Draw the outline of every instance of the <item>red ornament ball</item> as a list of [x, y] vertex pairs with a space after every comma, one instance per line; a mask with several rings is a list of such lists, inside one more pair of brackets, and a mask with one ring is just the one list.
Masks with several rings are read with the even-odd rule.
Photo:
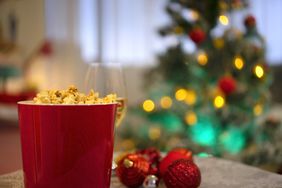
[[146, 159], [149, 161], [150, 165], [150, 174], [153, 175], [158, 175], [159, 171], [158, 173], [158, 169], [160, 160], [160, 154], [159, 150], [156, 149], [156, 148], [150, 147], [152, 148], [149, 148], [137, 151], [136, 154], [140, 154], [141, 155]]
[[172, 150], [168, 153], [170, 154], [175, 153], [177, 153], [184, 156], [184, 158], [186, 158], [192, 160], [193, 160], [193, 156], [191, 155], [193, 155], [191, 151], [185, 148], [176, 148]]
[[165, 173], [169, 165], [170, 165], [175, 161], [181, 159], [185, 159], [193, 161], [192, 154], [192, 152], [184, 148], [177, 148], [172, 150], [161, 160], [159, 167], [160, 174], [162, 177]]
[[224, 94], [228, 95], [232, 93], [236, 90], [237, 85], [236, 81], [233, 77], [229, 76], [224, 76], [226, 77], [222, 77], [218, 82], [218, 86], [221, 90], [222, 92], [223, 90]]
[[198, 188], [201, 182], [201, 175], [200, 171], [198, 167], [193, 161], [186, 159], [181, 159], [174, 162], [169, 166], [167, 171], [165, 173], [163, 179], [165, 184], [167, 188]]
[[130, 188], [135, 188], [140, 186], [144, 183], [143, 182], [149, 173], [150, 168], [150, 164], [149, 161], [145, 159], [145, 158], [138, 154], [128, 154], [120, 160], [118, 161], [116, 170], [116, 174], [120, 181], [125, 185]]
[[250, 15], [246, 16], [246, 17], [244, 21], [244, 25], [248, 28], [255, 27], [256, 25], [256, 20], [254, 16], [253, 15]]
[[199, 44], [204, 41], [206, 37], [206, 33], [200, 28], [196, 28], [192, 29], [189, 33], [189, 36], [193, 42], [196, 42], [194, 43]]

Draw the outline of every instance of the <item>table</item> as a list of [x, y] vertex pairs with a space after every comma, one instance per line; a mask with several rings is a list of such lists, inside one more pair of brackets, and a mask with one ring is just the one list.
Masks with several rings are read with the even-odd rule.
[[[264, 188], [282, 188], [282, 175], [280, 175], [261, 170], [257, 168], [249, 166], [235, 162], [216, 158], [212, 157], [206, 158], [199, 158], [195, 158], [196, 163], [200, 168], [202, 176], [201, 188]], [[21, 170], [0, 176], [0, 188], [23, 188], [23, 179]], [[114, 175], [112, 178], [111, 188], [125, 188], [119, 182], [117, 178]], [[159, 188], [164, 188], [164, 185], [160, 185]]]

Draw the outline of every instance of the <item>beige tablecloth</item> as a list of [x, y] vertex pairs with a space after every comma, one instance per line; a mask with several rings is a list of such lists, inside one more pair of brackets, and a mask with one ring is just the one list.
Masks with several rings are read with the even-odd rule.
[[[221, 159], [211, 157], [209, 158], [196, 158], [196, 162], [200, 168], [202, 176], [201, 188], [282, 188], [282, 175], [279, 175], [248, 166], [238, 163]], [[23, 188], [23, 182], [22, 171], [20, 170], [15, 172], [8, 174], [0, 176], [0, 188]], [[125, 188], [121, 185], [116, 177], [112, 177], [111, 188]], [[159, 188], [164, 188], [164, 186], [160, 184]]]

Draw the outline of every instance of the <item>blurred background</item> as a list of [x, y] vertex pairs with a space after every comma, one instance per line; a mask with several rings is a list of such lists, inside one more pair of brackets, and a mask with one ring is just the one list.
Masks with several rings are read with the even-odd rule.
[[123, 0], [0, 0], [0, 175], [21, 168], [20, 142], [17, 116], [16, 101], [30, 99], [40, 90], [53, 88], [62, 89], [73, 84], [83, 91], [86, 70], [90, 62], [118, 62], [122, 64], [127, 88], [128, 108], [125, 119], [117, 129], [116, 150], [123, 151], [154, 146], [166, 151], [174, 147], [188, 147], [196, 154], [203, 156], [213, 155], [238, 161], [263, 168], [278, 173], [282, 172], [282, 105], [281, 69], [282, 61], [282, 21], [282, 1], [278, 0], [216, 0], [212, 1], [180, 0], [141, 0], [135, 1]]

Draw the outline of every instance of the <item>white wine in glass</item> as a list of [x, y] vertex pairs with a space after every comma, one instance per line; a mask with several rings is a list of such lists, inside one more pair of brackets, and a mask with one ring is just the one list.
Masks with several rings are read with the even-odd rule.
[[92, 88], [95, 92], [99, 92], [100, 96], [104, 96], [108, 94], [116, 94], [117, 96], [117, 102], [118, 102], [116, 114], [116, 127], [119, 127], [126, 114], [127, 108], [127, 99], [125, 83], [124, 77], [121, 65], [118, 63], [98, 62], [100, 63], [89, 63], [89, 66], [85, 81], [86, 85], [86, 91], [88, 91]]
[[127, 99], [123, 97], [118, 97], [117, 99], [118, 105], [117, 103], [116, 119], [116, 127], [119, 127], [126, 114], [127, 110]]

